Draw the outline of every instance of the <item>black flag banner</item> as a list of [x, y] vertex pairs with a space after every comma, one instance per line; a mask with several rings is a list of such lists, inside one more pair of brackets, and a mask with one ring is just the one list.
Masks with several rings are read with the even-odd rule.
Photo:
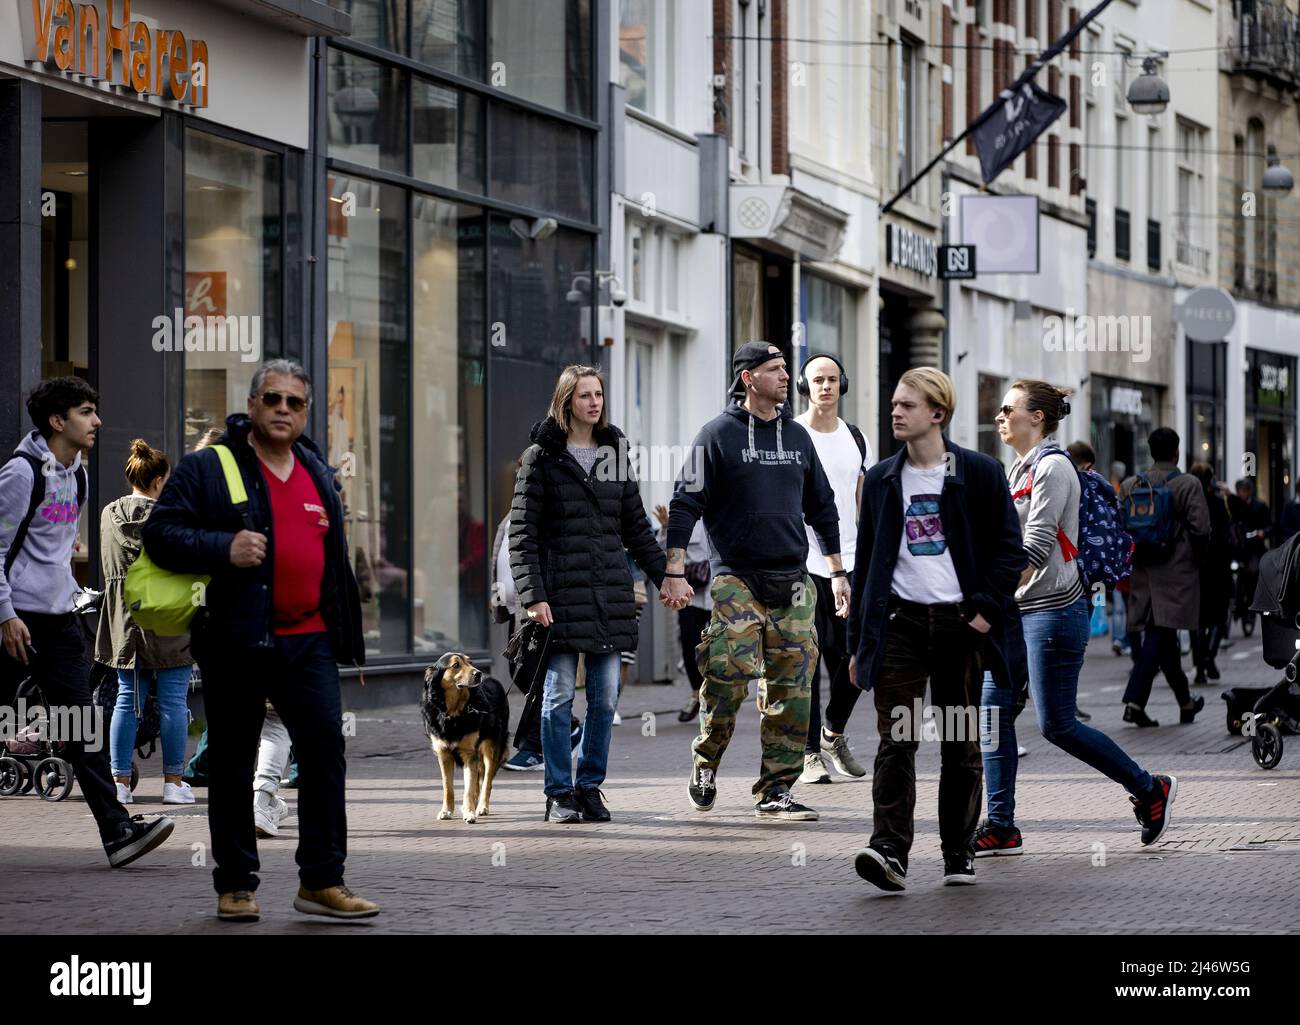
[[1016, 91], [1005, 90], [986, 117], [981, 119], [973, 131], [981, 167], [983, 181], [988, 184], [1003, 171], [1049, 127], [1068, 107], [1064, 100], [1050, 94], [1031, 81], [1026, 81]]

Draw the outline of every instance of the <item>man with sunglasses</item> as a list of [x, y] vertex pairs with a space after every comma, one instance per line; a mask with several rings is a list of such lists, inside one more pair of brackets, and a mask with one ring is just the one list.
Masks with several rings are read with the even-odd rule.
[[345, 759], [338, 663], [360, 665], [364, 660], [359, 591], [350, 564], [337, 483], [320, 450], [304, 435], [311, 400], [311, 380], [299, 364], [277, 358], [260, 365], [253, 376], [245, 414], [231, 414], [219, 443], [233, 453], [247, 493], [247, 507], [233, 504], [218, 452], [210, 448], [183, 457], [143, 528], [144, 545], [155, 562], [171, 571], [211, 575], [202, 606], [192, 625], [192, 649], [200, 665], [209, 731], [209, 815], [219, 919], [256, 922], [260, 913], [254, 894], [259, 881], [253, 808], [249, 799], [266, 699], [280, 712], [301, 766], [298, 863], [301, 884], [293, 906], [304, 913], [349, 919], [376, 916], [380, 907], [353, 894], [343, 883], [346, 852]]

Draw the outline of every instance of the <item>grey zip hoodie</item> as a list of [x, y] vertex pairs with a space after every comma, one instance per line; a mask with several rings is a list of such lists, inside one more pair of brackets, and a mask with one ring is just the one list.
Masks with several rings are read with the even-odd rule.
[[[1049, 437], [1013, 464], [1008, 473], [1009, 486], [1022, 529], [1024, 547], [1034, 572], [1025, 585], [1016, 590], [1015, 597], [1022, 614], [1066, 608], [1086, 593], [1077, 560], [1066, 560], [1060, 543], [1058, 531], [1066, 536], [1073, 547], [1078, 545], [1080, 486], [1074, 463], [1054, 439]], [[1049, 451], [1056, 453], [1042, 458], [1034, 471], [1031, 490], [1027, 490], [1030, 480], [1030, 470], [1039, 455]]]
[[46, 494], [36, 513], [9, 575], [4, 575], [3, 562], [29, 504], [33, 488], [33, 466], [25, 459], [14, 459], [0, 466], [0, 623], [16, 617], [18, 611], [51, 614], [71, 613], [78, 586], [70, 568], [80, 512], [77, 502], [76, 472], [81, 465], [80, 453], [67, 468], [55, 459], [42, 435], [34, 430], [20, 442], [14, 452], [30, 454], [42, 462]]

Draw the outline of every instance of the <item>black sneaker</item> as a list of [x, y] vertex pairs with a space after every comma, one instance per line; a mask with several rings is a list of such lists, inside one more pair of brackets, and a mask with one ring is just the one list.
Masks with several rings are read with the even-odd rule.
[[1204, 697], [1199, 696], [1194, 699], [1191, 708], [1180, 708], [1180, 724], [1189, 724], [1193, 722], [1197, 713], [1203, 709], [1205, 702]]
[[547, 797], [544, 821], [558, 823], [572, 823], [581, 821], [581, 812], [571, 792], [557, 797]]
[[717, 791], [715, 774], [714, 770], [706, 767], [696, 766], [693, 770], [688, 787], [688, 797], [693, 808], [699, 811], [708, 811], [712, 809], [716, 800]]
[[1214, 658], [1211, 658], [1205, 667], [1205, 673], [1209, 680], [1220, 680], [1220, 673]]
[[817, 821], [819, 816], [816, 811], [794, 800], [792, 792], [787, 790], [770, 792], [755, 807], [755, 815], [761, 819], [785, 821]]
[[1132, 704], [1126, 704], [1123, 714], [1123, 722], [1133, 723], [1140, 727], [1158, 727], [1159, 723], [1148, 716], [1143, 708]]
[[174, 822], [169, 818], [163, 816], [151, 821], [146, 821], [143, 815], [135, 815], [123, 827], [118, 839], [104, 844], [104, 848], [112, 867], [117, 868], [126, 866], [161, 845], [170, 835], [174, 828]]
[[973, 885], [976, 881], [974, 857], [969, 851], [957, 854], [944, 854], [944, 885]]
[[1146, 800], [1130, 797], [1136, 817], [1142, 826], [1142, 842], [1144, 846], [1153, 844], [1161, 838], [1168, 826], [1170, 813], [1177, 791], [1177, 780], [1173, 776], [1152, 774], [1157, 787]]
[[576, 792], [576, 804], [580, 810], [581, 820], [585, 822], [607, 822], [611, 820], [611, 815], [602, 800], [603, 795], [599, 789], [584, 789]]
[[854, 865], [855, 869], [860, 877], [883, 890], [891, 892], [900, 892], [906, 889], [906, 870], [895, 856], [885, 850], [874, 847], [869, 847], [856, 854]]
[[974, 857], [1018, 855], [1023, 854], [1023, 842], [1021, 832], [1016, 827], [1006, 828], [997, 826], [986, 821], [976, 832], [972, 838], [971, 845]]
[[1208, 680], [1205, 670], [1203, 668], [1198, 669], [1193, 680], [1193, 685], [1202, 686], [1208, 685]]

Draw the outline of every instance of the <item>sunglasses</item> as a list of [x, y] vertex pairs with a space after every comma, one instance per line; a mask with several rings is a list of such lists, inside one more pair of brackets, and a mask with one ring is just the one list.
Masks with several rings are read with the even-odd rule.
[[1005, 418], [1009, 418], [1013, 412], [1015, 412], [1018, 407], [1007, 405], [1002, 405], [999, 410], [999, 414]]
[[287, 395], [274, 391], [265, 391], [259, 397], [264, 407], [271, 409], [278, 408], [283, 401], [293, 413], [300, 413], [307, 408], [308, 400], [302, 397], [293, 395]]

